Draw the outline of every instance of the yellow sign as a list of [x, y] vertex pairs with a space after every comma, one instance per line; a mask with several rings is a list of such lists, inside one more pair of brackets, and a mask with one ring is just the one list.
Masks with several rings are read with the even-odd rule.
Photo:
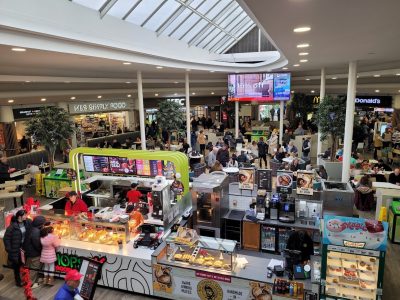
[[206, 279], [199, 282], [197, 288], [197, 292], [200, 299], [201, 300], [222, 300], [223, 298], [223, 291], [220, 285], [216, 282], [212, 280], [211, 280]]
[[153, 290], [158, 292], [162, 292], [170, 294], [172, 294], [172, 290], [173, 290], [172, 286], [171, 267], [168, 267], [155, 264], [157, 265], [153, 265], [153, 271], [154, 275], [153, 284]]

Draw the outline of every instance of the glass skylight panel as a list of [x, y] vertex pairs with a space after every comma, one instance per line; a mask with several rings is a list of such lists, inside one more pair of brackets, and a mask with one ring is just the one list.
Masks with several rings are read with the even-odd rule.
[[207, 44], [208, 43], [220, 33], [222, 32], [218, 29], [214, 27], [211, 27], [211, 32], [208, 34], [206, 36], [197, 46], [201, 48], [204, 48]]
[[226, 30], [234, 33], [235, 32], [236, 32], [238, 28], [237, 27], [245, 24], [248, 22], [248, 18], [245, 12], [242, 12], [241, 14], [237, 16], [234, 20], [231, 20], [231, 22], [226, 24], [225, 29]]
[[244, 23], [245, 25], [235, 33], [235, 35], [238, 39], [239, 38], [245, 33], [250, 30], [253, 26], [250, 25], [254, 25], [254, 24], [250, 18], [245, 18], [250, 21], [246, 22], [248, 23]]
[[178, 39], [191, 28], [193, 27], [193, 26], [200, 18], [201, 17], [194, 13], [185, 21], [179, 27], [171, 36], [172, 37]]
[[216, 50], [215, 48], [215, 52], [220, 54], [221, 52], [222, 54], [222, 49], [223, 51], [225, 47], [230, 44], [234, 42], [235, 40], [233, 38], [229, 38], [228, 40], [221, 45], [220, 44]]
[[175, 30], [175, 28], [181, 24], [192, 12], [191, 10], [186, 8], [171, 24], [167, 27], [163, 33], [163, 35], [168, 35]]
[[208, 24], [209, 24], [206, 20], [202, 19], [183, 37], [182, 38], [183, 41], [188, 42], [196, 35]]
[[181, 6], [179, 3], [174, 0], [169, 0], [160, 8], [144, 26], [146, 28], [154, 31], [158, 29], [161, 24], [162, 24], [171, 17], [174, 12]]
[[237, 6], [239, 6], [235, 1], [232, 6], [231, 4], [226, 11], [222, 14], [221, 15], [217, 15], [216, 19], [216, 23], [218, 24], [222, 22], [221, 21], [230, 16], [236, 9], [240, 9], [240, 10], [242, 9]]
[[74, 0], [73, 2], [84, 6], [95, 10], [99, 10], [103, 5], [106, 1], [107, 0]]
[[108, 14], [121, 19], [125, 16], [132, 7], [134, 7], [139, 0], [118, 0], [107, 13]]
[[209, 41], [210, 42], [203, 47], [208, 50], [212, 48], [216, 43], [220, 41], [220, 39], [224, 37], [227, 34], [223, 33], [225, 32], [219, 31], [219, 34]]
[[203, 1], [206, 1], [204, 0], [193, 0], [190, 4], [189, 6], [196, 9]]
[[220, 26], [225, 29], [228, 25], [230, 27], [229, 25], [236, 19], [237, 19], [240, 14], [241, 16], [241, 13], [245, 13], [244, 12], [238, 9], [237, 9], [230, 14], [230, 15], [225, 18], [222, 19], [219, 25]]
[[212, 10], [208, 12], [208, 13], [206, 16], [207, 18], [212, 19], [220, 13], [223, 8], [231, 1], [229, 0], [222, 0], [215, 2], [217, 1], [213, 1], [209, 0], [208, 2], [212, 2], [213, 7], [214, 6]]
[[196, 36], [194, 40], [190, 42], [194, 44], [191, 45], [197, 46], [208, 36], [215, 30], [217, 29], [213, 26], [206, 25], [209, 27], [202, 33], [198, 35], [200, 36]]
[[137, 25], [141, 25], [154, 11], [162, 2], [162, 0], [145, 0], [140, 3], [132, 12], [128, 17], [126, 20], [133, 23]]

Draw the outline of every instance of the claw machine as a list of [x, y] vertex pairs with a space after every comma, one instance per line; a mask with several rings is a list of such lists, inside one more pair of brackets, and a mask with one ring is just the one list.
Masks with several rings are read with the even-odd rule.
[[326, 300], [341, 299], [366, 300], [380, 300], [382, 297], [383, 285], [383, 274], [384, 270], [387, 241], [388, 223], [374, 220], [337, 216], [326, 216], [324, 220], [322, 265], [321, 274], [321, 295], [320, 299]]

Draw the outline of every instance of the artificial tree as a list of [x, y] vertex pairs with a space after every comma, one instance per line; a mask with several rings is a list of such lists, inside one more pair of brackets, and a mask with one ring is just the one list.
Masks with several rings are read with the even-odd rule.
[[[165, 100], [158, 103], [158, 110], [156, 115], [158, 127], [169, 132], [168, 139], [170, 145], [171, 142], [171, 131], [176, 131], [180, 129], [184, 123], [185, 119], [183, 114], [181, 110], [181, 106], [177, 102]], [[191, 124], [186, 124], [189, 126]]]
[[68, 112], [61, 108], [52, 106], [42, 110], [35, 116], [26, 122], [26, 133], [33, 138], [35, 142], [43, 145], [48, 153], [50, 168], [54, 167], [54, 158], [56, 149], [74, 133], [74, 123], [70, 119]]
[[344, 134], [345, 127], [346, 105], [346, 97], [338, 97], [326, 96], [320, 103], [317, 110], [316, 117], [316, 121], [320, 135], [321, 135], [321, 141], [325, 141], [330, 137], [332, 141], [330, 158], [331, 156], [331, 161], [334, 161], [338, 142], [339, 138], [343, 138]]

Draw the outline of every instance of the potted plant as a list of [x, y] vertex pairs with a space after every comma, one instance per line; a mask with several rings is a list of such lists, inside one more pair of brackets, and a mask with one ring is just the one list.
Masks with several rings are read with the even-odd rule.
[[335, 160], [336, 149], [337, 149], [339, 138], [343, 138], [344, 134], [345, 127], [346, 107], [346, 98], [342, 96], [338, 97], [326, 96], [320, 103], [317, 110], [316, 117], [316, 123], [318, 127], [319, 132], [321, 135], [321, 141], [325, 141], [330, 137], [332, 142], [330, 155], [331, 161]]
[[61, 108], [53, 106], [47, 107], [39, 112], [36, 116], [33, 116], [30, 120], [26, 122], [26, 133], [33, 138], [35, 142], [43, 145], [48, 153], [50, 169], [54, 166], [54, 160], [55, 152], [62, 142], [67, 140], [74, 132], [74, 123], [70, 119], [68, 112]]
[[[181, 110], [181, 106], [176, 102], [165, 100], [159, 103], [158, 107], [158, 111], [156, 115], [157, 121], [157, 125], [163, 130], [165, 130], [169, 133], [168, 138], [169, 145], [171, 142], [171, 132], [179, 130], [182, 126], [184, 124], [185, 118]], [[189, 139], [191, 137], [186, 137]], [[187, 125], [190, 126], [190, 124]]]

